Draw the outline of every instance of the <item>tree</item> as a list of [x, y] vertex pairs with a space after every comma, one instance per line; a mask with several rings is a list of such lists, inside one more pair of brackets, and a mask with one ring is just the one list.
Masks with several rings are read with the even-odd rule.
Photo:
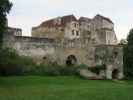
[[129, 46], [133, 46], [133, 29], [131, 29], [127, 38], [128, 44]]
[[8, 0], [0, 0], [0, 47], [2, 47], [3, 34], [6, 30], [7, 26], [7, 15], [11, 9], [12, 5], [12, 3]]
[[128, 43], [126, 43], [128, 44], [124, 46], [124, 66], [125, 76], [128, 78], [133, 78], [133, 29], [131, 29], [127, 38]]

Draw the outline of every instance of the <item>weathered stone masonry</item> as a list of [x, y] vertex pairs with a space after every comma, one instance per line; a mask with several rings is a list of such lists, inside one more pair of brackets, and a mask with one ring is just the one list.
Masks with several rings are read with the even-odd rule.
[[119, 45], [117, 45], [117, 39], [114, 30], [114, 26], [113, 22], [109, 19], [100, 15], [96, 15], [93, 19], [85, 18], [87, 17], [82, 17], [78, 19], [76, 19], [76, 17], [72, 15], [68, 15], [68, 16], [59, 17], [44, 22], [38, 26], [32, 28], [32, 37], [23, 37], [21, 33], [22, 33], [20, 29], [13, 29], [9, 28], [8, 33], [5, 34], [4, 43], [8, 46], [15, 48], [21, 56], [22, 55], [29, 56], [35, 59], [39, 62], [41, 62], [47, 59], [50, 63], [55, 63], [63, 65], [66, 64], [76, 64], [74, 65], [83, 64], [88, 65], [88, 67], [92, 67], [106, 65], [106, 69], [104, 72], [103, 69], [99, 75], [94, 74], [87, 70], [81, 70], [81, 75], [85, 77], [95, 77], [99, 78], [106, 77], [107, 79], [111, 79], [115, 76], [112, 75], [117, 72], [116, 78], [120, 79], [123, 78], [123, 47]]

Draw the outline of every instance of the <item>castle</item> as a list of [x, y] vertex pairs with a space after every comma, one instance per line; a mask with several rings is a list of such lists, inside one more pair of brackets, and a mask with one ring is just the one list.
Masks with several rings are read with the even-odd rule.
[[21, 55], [29, 56], [33, 58], [39, 62], [46, 61], [50, 63], [55, 63], [61, 65], [75, 65], [84, 64], [88, 66], [89, 67], [102, 66], [106, 66], [106, 70], [101, 70], [101, 71], [98, 75], [93, 73], [88, 70], [81, 70], [81, 75], [88, 77], [94, 77], [112, 79], [115, 73], [115, 78], [120, 79], [122, 79], [124, 75], [123, 74], [123, 47], [120, 45], [118, 45], [117, 39], [116, 35], [114, 31], [114, 24], [110, 19], [100, 15], [96, 15], [95, 17], [91, 19], [86, 17], [81, 17], [78, 19], [73, 15], [69, 15], [67, 16], [59, 17], [49, 20], [46, 21], [42, 23], [38, 26], [32, 28], [32, 36], [30, 37], [26, 37], [22, 36], [22, 31], [21, 29], [13, 28], [9, 28], [7, 33], [5, 34], [4, 38], [4, 42], [6, 46], [12, 47], [17, 50], [17, 52]]

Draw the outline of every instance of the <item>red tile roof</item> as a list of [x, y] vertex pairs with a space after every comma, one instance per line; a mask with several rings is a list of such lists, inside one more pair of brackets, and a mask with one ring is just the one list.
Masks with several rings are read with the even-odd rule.
[[67, 23], [71, 22], [72, 21], [77, 21], [76, 17], [73, 15], [67, 15], [69, 16], [58, 17], [61, 18], [61, 23], [60, 24], [56, 24], [54, 23], [57, 18], [45, 21], [46, 22], [43, 22], [40, 26], [46, 27], [50, 27], [48, 28], [53, 27], [65, 27]]

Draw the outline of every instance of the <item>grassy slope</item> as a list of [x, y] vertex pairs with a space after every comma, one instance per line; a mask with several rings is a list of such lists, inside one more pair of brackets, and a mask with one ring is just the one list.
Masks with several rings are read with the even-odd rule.
[[26, 76], [24, 77], [0, 77], [0, 100], [133, 100], [133, 83], [132, 81], [128, 82], [124, 82], [123, 80], [122, 82], [116, 81], [118, 82], [103, 80], [83, 80], [77, 77], [48, 77], [30, 76]]

